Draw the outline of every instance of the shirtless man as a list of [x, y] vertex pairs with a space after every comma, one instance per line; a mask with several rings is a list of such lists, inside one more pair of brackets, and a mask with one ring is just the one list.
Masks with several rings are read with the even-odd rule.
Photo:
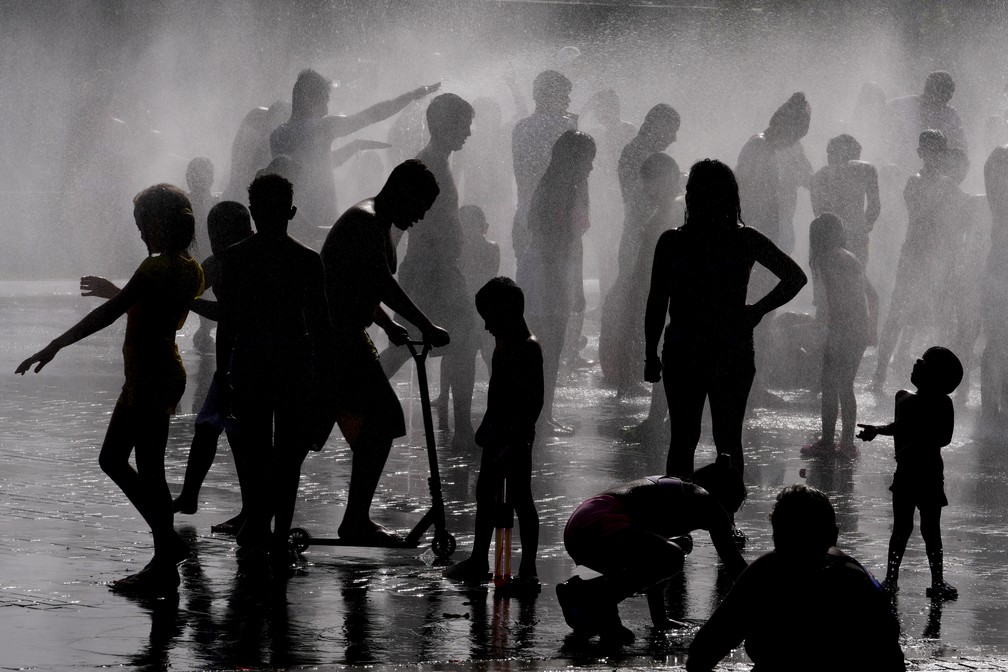
[[421, 312], [394, 277], [397, 261], [390, 228], [406, 231], [428, 211], [438, 194], [438, 186], [432, 173], [418, 160], [409, 160], [394, 169], [378, 195], [350, 207], [333, 225], [322, 248], [329, 310], [334, 324], [333, 402], [327, 423], [313, 440], [321, 446], [336, 421], [353, 452], [350, 488], [345, 514], [338, 531], [341, 539], [362, 545], [397, 546], [403, 539], [370, 520], [370, 506], [394, 439], [405, 434], [405, 423], [401, 407], [379, 364], [378, 355], [365, 330], [373, 323], [384, 330], [393, 344], [402, 345], [408, 338], [407, 331], [380, 306], [384, 304], [414, 324], [434, 346], [445, 346], [450, 336]]
[[929, 74], [925, 82], [923, 93], [894, 99], [888, 105], [890, 141], [889, 156], [908, 173], [915, 162], [914, 147], [920, 133], [929, 129], [939, 130], [946, 136], [948, 146], [968, 150], [967, 141], [958, 112], [949, 104], [955, 91], [955, 84], [951, 75], [944, 71], [936, 71]]

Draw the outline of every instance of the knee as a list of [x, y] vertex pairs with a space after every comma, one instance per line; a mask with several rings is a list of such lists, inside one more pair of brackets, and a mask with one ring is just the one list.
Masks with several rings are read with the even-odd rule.
[[909, 539], [914, 529], [913, 519], [911, 518], [908, 520], [900, 520], [894, 521], [892, 532], [892, 538], [905, 541]]
[[99, 465], [102, 471], [108, 476], [114, 480], [129, 467], [128, 457], [124, 459], [110, 451], [103, 449], [99, 455]]

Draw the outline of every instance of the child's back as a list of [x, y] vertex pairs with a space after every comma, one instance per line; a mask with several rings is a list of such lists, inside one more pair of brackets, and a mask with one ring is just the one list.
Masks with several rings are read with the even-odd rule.
[[530, 445], [535, 436], [535, 426], [543, 405], [543, 358], [541, 346], [532, 334], [522, 339], [506, 340], [498, 339], [492, 358], [492, 371], [488, 391], [487, 410], [476, 436], [477, 443], [484, 447], [499, 445]]
[[830, 342], [867, 344], [871, 339], [871, 328], [866, 293], [867, 283], [862, 265], [851, 251], [843, 248], [836, 248], [823, 255], [817, 270], [825, 288], [827, 315], [827, 337]]

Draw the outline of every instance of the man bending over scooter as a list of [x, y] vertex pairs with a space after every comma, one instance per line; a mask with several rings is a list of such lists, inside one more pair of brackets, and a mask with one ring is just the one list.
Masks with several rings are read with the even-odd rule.
[[[426, 214], [440, 190], [433, 175], [420, 161], [409, 160], [395, 167], [379, 194], [354, 205], [335, 222], [322, 248], [328, 303], [334, 327], [334, 363], [331, 407], [328, 411], [327, 431], [337, 422], [352, 451], [352, 468], [346, 512], [337, 533], [345, 543], [375, 546], [398, 546], [404, 539], [370, 520], [369, 509], [394, 439], [406, 434], [402, 406], [379, 365], [378, 353], [365, 330], [373, 323], [381, 327], [395, 346], [407, 343], [407, 330], [393, 320], [380, 304], [405, 317], [421, 331], [424, 338], [437, 348], [449, 343], [449, 333], [435, 324], [415, 305], [393, 276], [398, 264], [390, 227], [394, 226], [405, 232]], [[325, 442], [323, 437], [317, 437], [316, 446]]]

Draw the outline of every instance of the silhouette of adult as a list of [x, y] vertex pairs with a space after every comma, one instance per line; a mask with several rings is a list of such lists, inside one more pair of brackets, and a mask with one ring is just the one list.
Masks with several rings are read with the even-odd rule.
[[968, 150], [968, 144], [958, 112], [949, 104], [955, 91], [955, 84], [951, 75], [944, 71], [934, 71], [926, 77], [923, 94], [900, 97], [889, 102], [887, 109], [889, 120], [889, 157], [905, 170], [911, 170], [917, 162], [917, 140], [921, 132], [931, 129], [940, 131], [946, 136], [949, 146]]
[[[476, 320], [473, 299], [461, 270], [463, 236], [459, 215], [458, 194], [449, 164], [450, 154], [462, 148], [469, 136], [474, 110], [468, 102], [454, 94], [446, 93], [435, 97], [428, 107], [426, 115], [431, 139], [417, 157], [435, 176], [440, 191], [420, 225], [409, 233], [408, 247], [399, 270], [399, 282], [421, 310], [435, 322], [444, 326], [452, 336], [451, 347], [438, 353], [446, 359], [441, 369], [447, 374], [453, 394], [454, 428], [453, 443], [471, 446], [474, 434], [471, 419], [471, 402], [475, 376], [475, 359], [468, 339], [474, 338]], [[388, 377], [393, 376], [410, 357], [402, 348], [388, 347], [381, 355], [382, 367]]]
[[272, 157], [270, 146], [270, 135], [291, 113], [291, 105], [284, 101], [276, 101], [268, 107], [259, 106], [249, 111], [240, 123], [231, 147], [230, 174], [228, 184], [224, 191], [223, 199], [236, 201], [244, 204], [248, 202], [247, 188], [254, 178], [257, 172], [269, 164]]
[[553, 146], [551, 160], [532, 198], [528, 219], [528, 244], [519, 259], [516, 278], [526, 295], [526, 317], [532, 330], [542, 344], [544, 361], [544, 402], [537, 429], [539, 435], [571, 432], [553, 418], [553, 404], [560, 359], [571, 312], [584, 309], [582, 237], [589, 226], [588, 180], [596, 150], [594, 139], [586, 133], [570, 130], [563, 133]]
[[293, 88], [290, 119], [271, 132], [270, 145], [273, 156], [286, 155], [304, 166], [302, 182], [297, 185], [302, 215], [306, 229], [300, 233], [308, 238], [303, 242], [310, 244], [318, 243], [318, 227], [331, 223], [338, 215], [333, 169], [332, 144], [336, 138], [348, 135], [375, 123], [385, 120], [404, 109], [408, 104], [437, 90], [440, 85], [436, 84], [420, 87], [389, 100], [378, 103], [355, 114], [347, 116], [328, 114], [329, 97], [333, 86], [331, 81], [312, 69], [305, 69], [300, 72]]
[[[802, 269], [764, 234], [742, 223], [738, 187], [732, 170], [718, 160], [705, 159], [692, 166], [685, 191], [686, 212], [684, 225], [661, 234], [655, 252], [645, 318], [645, 380], [656, 383], [664, 377], [671, 421], [671, 435], [666, 474], [687, 478], [693, 471], [693, 457], [698, 443], [705, 400], [710, 400], [714, 440], [719, 454], [728, 454], [739, 473], [743, 468], [741, 433], [749, 391], [754, 377], [753, 330], [764, 316], [791, 300], [808, 281]], [[757, 261], [779, 279], [771, 291], [752, 304], [745, 303], [751, 273]], [[656, 351], [667, 311], [669, 317], [661, 359]]]
[[551, 160], [551, 152], [557, 139], [565, 132], [577, 129], [577, 117], [567, 111], [573, 86], [567, 77], [553, 70], [546, 70], [538, 75], [533, 82], [534, 113], [517, 123], [512, 133], [512, 155], [517, 194], [517, 207], [512, 228], [512, 243], [516, 259], [520, 259], [528, 240], [528, 217], [533, 195]]
[[981, 417], [982, 429], [987, 435], [1001, 439], [1008, 428], [1008, 292], [1004, 291], [1008, 283], [1008, 145], [993, 150], [984, 164], [985, 189], [992, 216], [991, 245], [984, 272], [983, 289], [983, 332], [987, 340], [981, 360]]

